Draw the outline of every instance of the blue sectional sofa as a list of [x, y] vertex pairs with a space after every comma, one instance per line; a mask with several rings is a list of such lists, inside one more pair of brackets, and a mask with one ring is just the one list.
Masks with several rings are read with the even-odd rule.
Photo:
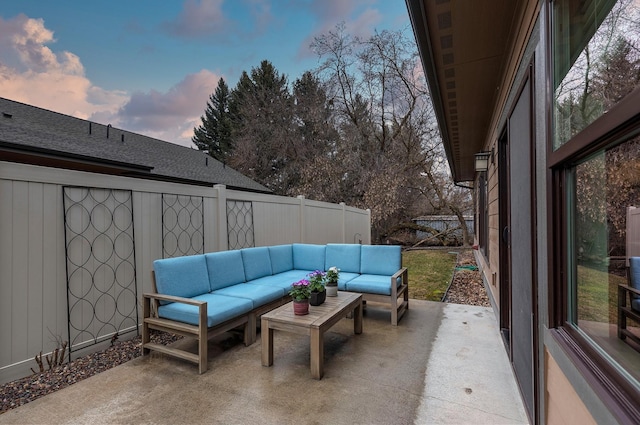
[[[408, 308], [408, 270], [402, 267], [400, 246], [345, 244], [314, 245], [310, 244], [291, 244], [265, 247], [259, 247], [164, 259], [154, 261], [153, 280], [156, 292], [143, 294], [143, 355], [154, 350], [198, 363], [200, 374], [207, 370], [207, 342], [209, 338], [236, 328], [243, 328], [245, 346], [255, 342], [258, 317], [290, 300], [288, 292], [292, 283], [304, 278], [314, 270], [326, 270], [333, 266], [340, 268], [339, 290], [362, 293], [364, 300], [387, 303], [391, 308], [391, 322], [395, 326]], [[199, 341], [198, 354], [150, 342], [149, 329], [171, 332], [195, 338]]]

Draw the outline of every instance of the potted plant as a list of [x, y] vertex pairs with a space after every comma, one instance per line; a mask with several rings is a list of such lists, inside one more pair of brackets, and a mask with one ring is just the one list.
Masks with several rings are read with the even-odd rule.
[[325, 275], [327, 296], [337, 296], [337, 292], [338, 288], [337, 288], [339, 276], [340, 269], [334, 266], [327, 271]]
[[293, 299], [293, 306], [295, 315], [304, 315], [308, 314], [310, 293], [311, 293], [309, 286], [310, 282], [305, 279], [293, 283], [289, 292], [289, 294]]
[[310, 283], [309, 287], [311, 292], [310, 299], [310, 305], [314, 306], [318, 306], [324, 302], [326, 298], [325, 281], [325, 274], [323, 271], [317, 270], [308, 275], [308, 279]]

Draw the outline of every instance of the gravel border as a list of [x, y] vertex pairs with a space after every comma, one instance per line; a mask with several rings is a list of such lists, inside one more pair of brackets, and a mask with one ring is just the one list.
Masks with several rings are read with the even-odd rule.
[[[141, 356], [141, 335], [125, 341], [116, 340], [112, 346], [102, 351], [96, 352], [79, 358], [41, 373], [36, 373], [26, 377], [0, 385], [0, 414], [66, 387], [135, 358]], [[165, 344], [175, 341], [182, 337], [170, 334], [152, 331], [151, 338], [153, 342]]]

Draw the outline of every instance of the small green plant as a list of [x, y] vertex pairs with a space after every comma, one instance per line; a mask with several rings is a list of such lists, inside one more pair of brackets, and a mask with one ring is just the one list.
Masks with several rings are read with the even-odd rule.
[[302, 301], [310, 298], [311, 291], [309, 286], [310, 282], [305, 279], [293, 283], [289, 292], [294, 301]]
[[334, 266], [331, 266], [326, 273], [325, 280], [326, 278], [326, 284], [330, 286], [337, 286], [339, 278], [339, 275], [340, 269]]

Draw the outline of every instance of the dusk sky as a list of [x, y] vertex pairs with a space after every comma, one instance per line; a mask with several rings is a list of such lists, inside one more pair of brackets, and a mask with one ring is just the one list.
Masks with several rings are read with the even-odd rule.
[[319, 60], [309, 48], [314, 37], [334, 29], [337, 24], [344, 22], [349, 33], [366, 37], [376, 30], [411, 30], [405, 0], [113, 0], [109, 1], [77, 0], [21, 0], [3, 1], [0, 10], [0, 97], [14, 100], [188, 146], [195, 126], [199, 124], [209, 96], [215, 90], [219, 77], [224, 77], [230, 88], [235, 87], [241, 72], [258, 66], [266, 58], [292, 82], [305, 72], [318, 66]]

